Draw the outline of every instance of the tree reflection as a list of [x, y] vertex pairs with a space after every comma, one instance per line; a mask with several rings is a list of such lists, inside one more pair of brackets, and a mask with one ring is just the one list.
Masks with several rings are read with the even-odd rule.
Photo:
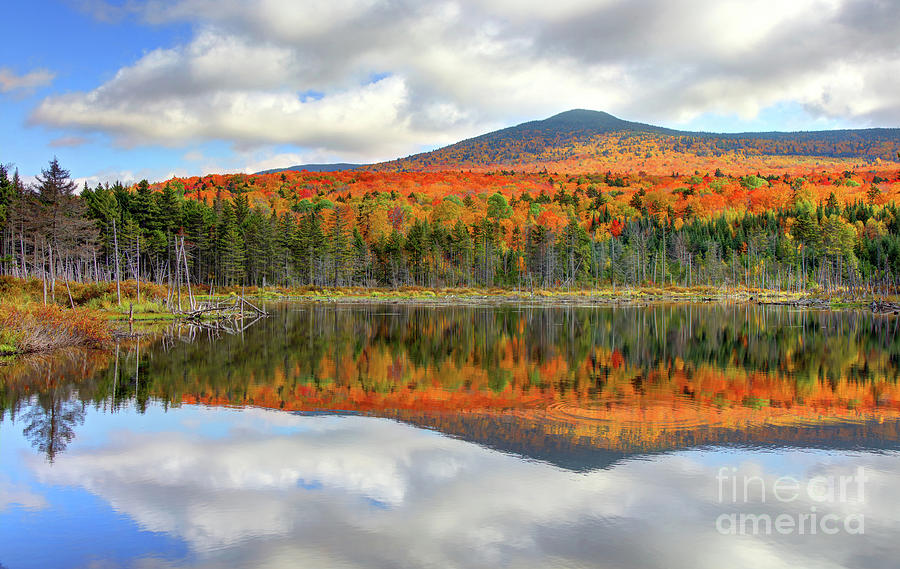
[[52, 463], [58, 454], [65, 451], [68, 445], [75, 438], [75, 427], [83, 424], [85, 416], [85, 408], [84, 404], [73, 399], [61, 396], [55, 388], [38, 395], [36, 403], [23, 415], [22, 419], [26, 426], [22, 432], [36, 450], [46, 455], [48, 461]]
[[[120, 362], [118, 351], [101, 356], [79, 353], [47, 360], [20, 372], [0, 369], [0, 404], [15, 419], [27, 408], [27, 438], [51, 460], [71, 441], [84, 413], [68, 397], [76, 387], [78, 400], [113, 411], [133, 404], [141, 414], [154, 401], [165, 404], [248, 405], [294, 411], [340, 410], [388, 416], [454, 433], [490, 430], [492, 438], [528, 440], [553, 434], [616, 448], [662, 448], [707, 442], [768, 440], [773, 423], [795, 431], [797, 440], [808, 438], [808, 427], [837, 422], [856, 424], [900, 420], [900, 319], [850, 311], [805, 311], [746, 304], [559, 307], [517, 306], [434, 306], [372, 304], [344, 306], [288, 305], [239, 336], [218, 335], [178, 326], [157, 345], [128, 345]], [[900, 441], [900, 430], [893, 425], [881, 427], [883, 437]], [[493, 421], [500, 414], [515, 418], [515, 425]], [[32, 396], [41, 391], [38, 405]]]

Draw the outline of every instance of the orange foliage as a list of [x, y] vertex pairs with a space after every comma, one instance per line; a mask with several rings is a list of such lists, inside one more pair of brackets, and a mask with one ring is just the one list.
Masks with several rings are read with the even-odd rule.
[[[158, 191], [165, 183], [184, 192], [188, 198], [211, 202], [246, 193], [252, 206], [278, 214], [303, 210], [313, 203], [325, 200], [337, 207], [349, 232], [356, 226], [368, 241], [387, 235], [396, 229], [404, 233], [417, 220], [452, 226], [459, 221], [471, 228], [486, 219], [489, 196], [501, 193], [512, 205], [509, 216], [499, 221], [505, 247], [513, 247], [515, 229], [527, 227], [533, 213], [537, 223], [551, 230], [559, 230], [573, 213], [582, 226], [597, 231], [596, 218], [605, 214], [604, 230], [614, 237], [620, 236], [623, 218], [647, 214], [690, 222], [691, 218], [703, 218], [727, 214], [758, 213], [792, 205], [797, 198], [807, 199], [813, 206], [826, 201], [833, 192], [839, 203], [869, 201], [868, 189], [877, 182], [879, 204], [900, 200], [900, 169], [890, 163], [876, 165], [833, 159], [821, 160], [805, 157], [778, 157], [772, 160], [758, 156], [743, 156], [736, 162], [726, 154], [703, 157], [703, 163], [664, 153], [666, 160], [651, 168], [646, 162], [652, 158], [611, 163], [583, 161], [571, 174], [535, 170], [515, 172], [481, 169], [477, 171], [446, 170], [407, 172], [381, 171], [347, 171], [326, 173], [294, 172], [254, 175], [214, 175], [174, 179], [151, 186]], [[766, 181], [755, 187], [742, 183], [740, 173], [764, 176]], [[793, 188], [798, 177], [804, 178], [800, 194]], [[633, 195], [640, 194], [641, 209], [634, 208]], [[331, 224], [332, 214], [321, 215], [327, 227]], [[608, 165], [617, 169], [600, 174], [595, 172]], [[629, 139], [626, 150], [644, 139]], [[541, 201], [538, 212], [533, 201]]]

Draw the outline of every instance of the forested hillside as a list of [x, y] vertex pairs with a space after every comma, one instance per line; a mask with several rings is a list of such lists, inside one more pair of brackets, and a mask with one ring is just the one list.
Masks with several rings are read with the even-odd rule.
[[607, 113], [584, 110], [571, 110], [540, 121], [529, 122], [476, 137], [433, 151], [366, 167], [373, 170], [394, 171], [412, 171], [450, 169], [494, 169], [502, 167], [533, 171], [545, 168], [567, 172], [604, 171], [608, 169], [659, 174], [681, 171], [713, 169], [724, 164], [743, 173], [786, 164], [800, 157], [815, 157], [820, 164], [863, 164], [878, 160], [896, 160], [900, 149], [900, 129], [879, 129], [725, 134], [681, 131], [621, 120]]
[[2, 272], [8, 275], [82, 281], [135, 278], [166, 283], [186, 264], [191, 282], [220, 285], [417, 286], [589, 287], [633, 285], [681, 285], [746, 286], [788, 290], [846, 290], [853, 293], [895, 291], [900, 270], [900, 209], [895, 204], [900, 186], [899, 169], [820, 170], [801, 163], [774, 171], [740, 176], [724, 170], [662, 175], [611, 171], [579, 174], [496, 172], [377, 173], [348, 171], [329, 173], [289, 172], [261, 175], [221, 175], [172, 179], [161, 183], [86, 187], [78, 194], [66, 171], [54, 160], [33, 187], [24, 187], [16, 173], [0, 170], [0, 221], [2, 225]]

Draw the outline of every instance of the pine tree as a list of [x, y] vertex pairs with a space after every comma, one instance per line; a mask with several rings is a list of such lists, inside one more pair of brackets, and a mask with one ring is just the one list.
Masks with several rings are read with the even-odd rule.
[[275, 241], [277, 274], [281, 275], [282, 282], [285, 282], [293, 284], [296, 271], [292, 253], [294, 241], [296, 237], [296, 225], [292, 214], [285, 212], [280, 217], [277, 224]]
[[409, 230], [405, 240], [404, 249], [407, 253], [407, 257], [410, 263], [410, 267], [414, 283], [418, 284], [424, 280], [423, 271], [423, 261], [427, 245], [427, 224], [417, 219]]
[[77, 184], [71, 180], [69, 172], [59, 165], [58, 160], [54, 158], [47, 169], [42, 171], [36, 179], [35, 193], [31, 202], [30, 226], [37, 242], [47, 249], [47, 258], [49, 271], [54, 284], [58, 270], [62, 270], [68, 279], [70, 261], [87, 257], [92, 253], [97, 232], [94, 223], [86, 217], [85, 202], [76, 194]]
[[366, 286], [369, 274], [369, 268], [370, 261], [368, 251], [368, 247], [358, 227], [354, 227], [353, 232], [353, 274], [354, 280]]
[[12, 238], [14, 213], [15, 203], [18, 197], [17, 193], [17, 189], [8, 175], [9, 167], [0, 163], [0, 261], [4, 268], [4, 273], [9, 271], [5, 268], [13, 262], [15, 249], [14, 239]]
[[168, 234], [172, 234], [181, 227], [181, 199], [169, 183], [166, 183], [161, 192], [155, 195], [156, 202], [159, 213], [159, 229]]
[[867, 192], [867, 202], [871, 205], [876, 205], [879, 198], [881, 194], [880, 188], [874, 184], [871, 184]]
[[244, 269], [245, 257], [244, 240], [238, 226], [234, 210], [230, 203], [226, 202], [222, 208], [222, 216], [219, 233], [219, 240], [220, 266], [225, 285], [237, 284], [243, 278], [245, 273]]
[[148, 182], [145, 178], [138, 183], [136, 192], [134, 193], [129, 205], [129, 211], [131, 215], [143, 230], [148, 232], [154, 230], [159, 229], [161, 224], [161, 213]]
[[328, 247], [333, 265], [333, 284], [336, 286], [346, 284], [346, 277], [351, 259], [352, 255], [352, 251], [350, 248], [350, 241], [346, 229], [346, 225], [338, 207], [333, 210], [332, 228]]
[[250, 213], [249, 198], [246, 194], [237, 194], [232, 200], [235, 215], [238, 226], [242, 226]]
[[248, 216], [244, 223], [244, 230], [243, 234], [246, 250], [246, 274], [252, 284], [262, 284], [270, 281], [271, 266], [275, 253], [275, 242], [269, 218], [261, 210], [254, 210]]
[[8, 210], [13, 200], [15, 193], [12, 183], [8, 176], [8, 167], [0, 163], [0, 230], [5, 229], [8, 216]]

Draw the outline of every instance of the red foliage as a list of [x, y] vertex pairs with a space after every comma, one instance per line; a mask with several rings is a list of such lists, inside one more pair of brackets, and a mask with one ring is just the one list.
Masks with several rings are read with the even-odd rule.
[[625, 225], [617, 219], [613, 219], [609, 225], [609, 231], [612, 236], [616, 238], [620, 236], [622, 231]]

